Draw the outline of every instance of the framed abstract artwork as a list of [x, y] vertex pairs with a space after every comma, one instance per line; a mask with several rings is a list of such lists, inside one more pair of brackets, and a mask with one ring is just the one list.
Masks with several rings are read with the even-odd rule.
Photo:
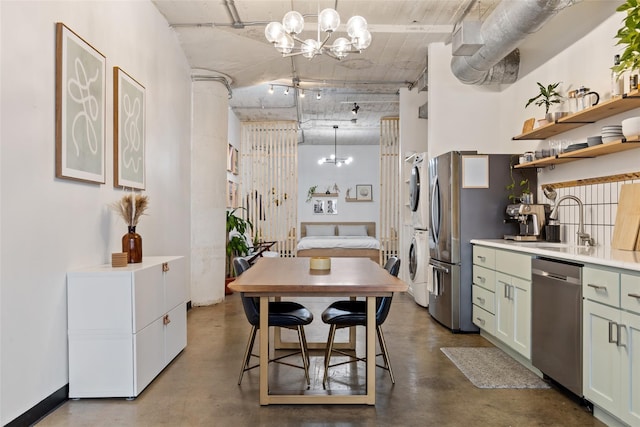
[[373, 200], [372, 193], [372, 185], [356, 185], [356, 200], [363, 201], [371, 201]]
[[56, 23], [56, 105], [55, 109], [56, 125], [56, 177], [96, 183], [105, 183], [105, 127], [106, 77], [106, 57], [62, 23]]
[[234, 147], [230, 144], [228, 144], [227, 155], [227, 171], [229, 172], [233, 172], [233, 153]]
[[119, 67], [113, 67], [114, 100], [113, 104], [114, 126], [114, 186], [145, 190], [145, 116], [146, 112], [145, 99], [145, 88], [133, 78]]

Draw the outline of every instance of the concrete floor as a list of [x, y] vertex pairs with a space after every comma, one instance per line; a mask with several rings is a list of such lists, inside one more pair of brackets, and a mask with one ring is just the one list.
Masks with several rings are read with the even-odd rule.
[[[477, 334], [453, 334], [437, 323], [407, 295], [398, 295], [394, 299], [389, 317], [383, 327], [397, 384], [392, 386], [387, 371], [377, 370], [377, 406], [291, 405], [260, 406], [258, 398], [258, 369], [245, 373], [242, 385], [237, 385], [240, 364], [250, 329], [243, 312], [239, 294], [233, 294], [222, 304], [206, 307], [196, 307], [188, 312], [188, 346], [147, 388], [137, 399], [130, 401], [123, 399], [87, 399], [68, 401], [37, 424], [42, 426], [310, 426], [603, 426], [583, 406], [556, 389], [479, 389], [472, 385], [441, 351], [440, 347], [471, 346], [491, 346], [489, 342]], [[330, 388], [337, 389], [363, 385], [364, 364], [344, 365], [331, 370]], [[303, 372], [294, 368], [272, 364], [272, 389], [281, 384], [304, 385]], [[305, 299], [316, 315], [307, 333], [309, 340], [326, 340], [326, 330], [317, 311], [321, 311], [326, 302], [312, 303]], [[322, 373], [322, 353], [318, 351], [312, 354], [311, 367], [312, 387], [321, 389]], [[358, 352], [363, 351], [363, 345], [359, 342]], [[300, 362], [296, 355], [291, 361]]]

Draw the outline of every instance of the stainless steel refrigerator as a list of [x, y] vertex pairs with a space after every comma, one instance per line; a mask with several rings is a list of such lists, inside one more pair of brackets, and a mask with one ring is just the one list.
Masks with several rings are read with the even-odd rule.
[[[474, 152], [460, 152], [452, 151], [431, 159], [429, 163], [429, 186], [430, 204], [429, 233], [430, 269], [432, 273], [429, 295], [429, 312], [433, 318], [454, 332], [477, 332], [478, 328], [472, 323], [472, 247], [470, 240], [478, 238], [502, 238], [506, 234], [514, 233], [514, 223], [505, 223], [505, 211], [509, 202], [507, 186], [511, 183], [510, 166], [511, 154], [478, 155]], [[528, 174], [532, 190], [536, 188], [535, 170]], [[520, 179], [519, 171], [516, 179]]]

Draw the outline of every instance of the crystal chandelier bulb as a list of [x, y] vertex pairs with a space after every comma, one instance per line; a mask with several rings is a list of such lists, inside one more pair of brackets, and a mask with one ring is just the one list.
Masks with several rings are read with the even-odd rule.
[[284, 33], [275, 41], [275, 46], [278, 51], [283, 54], [287, 54], [291, 52], [294, 46], [294, 40], [288, 33]]
[[341, 59], [347, 56], [350, 48], [350, 41], [342, 37], [335, 40], [331, 48], [331, 52], [337, 57]]
[[310, 59], [314, 57], [315, 55], [319, 53], [319, 46], [320, 46], [319, 42], [313, 39], [308, 39], [303, 42], [303, 43], [301, 47], [302, 53], [302, 55], [306, 58]]
[[345, 161], [345, 164], [350, 165], [348, 164], [352, 163], [353, 159], [352, 157], [348, 157]]
[[336, 165], [337, 167], [341, 167], [342, 165], [342, 163], [341, 162], [337, 162]]
[[321, 165], [325, 162], [325, 158], [322, 158], [318, 160], [318, 164]]
[[330, 157], [331, 160], [335, 160], [335, 154], [331, 154]]
[[318, 24], [321, 31], [326, 32], [333, 32], [339, 27], [340, 23], [340, 17], [337, 11], [330, 8], [326, 8], [321, 11], [318, 17]]
[[367, 29], [365, 31], [361, 33], [359, 37], [355, 38], [352, 39], [353, 44], [356, 49], [359, 50], [363, 50], [367, 48], [371, 43], [372, 38], [370, 33]]
[[295, 11], [290, 11], [284, 15], [282, 23], [285, 31], [290, 34], [298, 34], [303, 31], [304, 25], [304, 18], [299, 12]]
[[347, 29], [348, 35], [352, 38], [356, 38], [360, 36], [363, 32], [367, 30], [368, 25], [366, 20], [361, 16], [356, 15], [350, 18], [347, 22]]
[[285, 32], [285, 30], [281, 23], [277, 22], [270, 22], [265, 29], [265, 36], [270, 43], [275, 43]]

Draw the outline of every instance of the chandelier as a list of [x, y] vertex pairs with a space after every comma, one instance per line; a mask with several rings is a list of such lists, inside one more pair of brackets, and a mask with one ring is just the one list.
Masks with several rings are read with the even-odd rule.
[[[327, 44], [333, 32], [337, 30], [340, 24], [340, 17], [336, 9], [325, 8], [316, 15], [306, 15], [318, 17], [317, 28], [317, 39], [302, 39], [297, 36], [304, 30], [304, 16], [296, 11], [291, 11], [285, 14], [282, 22], [270, 22], [265, 29], [265, 36], [284, 57], [302, 55], [306, 58], [311, 59], [317, 55], [326, 54], [335, 59], [340, 60], [344, 58], [350, 53], [360, 53], [370, 45], [372, 38], [370, 33], [367, 29], [367, 21], [362, 17], [357, 15], [350, 18], [347, 22], [347, 33], [350, 38], [340, 37], [335, 40], [331, 46]], [[321, 36], [321, 32], [326, 33], [323, 40]], [[299, 46], [294, 45], [298, 42]]]
[[334, 124], [334, 153], [328, 157], [324, 157], [318, 160], [318, 165], [327, 164], [333, 164], [339, 167], [343, 164], [349, 165], [353, 161], [353, 157], [343, 158], [337, 158], [337, 132], [338, 126]]

